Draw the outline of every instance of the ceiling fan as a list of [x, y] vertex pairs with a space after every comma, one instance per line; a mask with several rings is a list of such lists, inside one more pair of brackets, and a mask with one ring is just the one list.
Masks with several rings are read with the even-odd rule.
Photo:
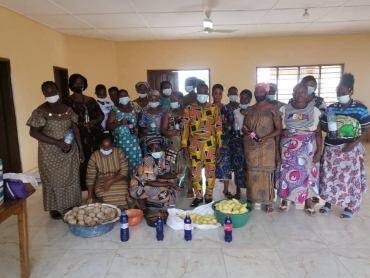
[[202, 33], [202, 32], [206, 34], [215, 33], [232, 33], [238, 31], [238, 29], [213, 29], [213, 21], [210, 19], [211, 11], [207, 11], [209, 12], [205, 12], [206, 17], [207, 18], [203, 20], [203, 30], [195, 32], [184, 34], [182, 35], [189, 35], [198, 33]]

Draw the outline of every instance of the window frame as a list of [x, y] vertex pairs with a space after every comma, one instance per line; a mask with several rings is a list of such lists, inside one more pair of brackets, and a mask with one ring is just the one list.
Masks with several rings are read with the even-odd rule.
[[[279, 77], [279, 69], [286, 68], [297, 68], [298, 72], [297, 77], [297, 85], [300, 81], [304, 77], [300, 76], [301, 68], [304, 67], [308, 68], [311, 67], [319, 67], [319, 76], [317, 80], [318, 81], [316, 95], [320, 97], [321, 91], [321, 81], [322, 67], [329, 66], [340, 66], [341, 70], [340, 74], [343, 75], [345, 67], [345, 63], [335, 63], [331, 64], [324, 64], [298, 65], [294, 65], [274, 66], [257, 66], [256, 69], [256, 84], [258, 81], [258, 69], [276, 69], [276, 82], [278, 83]], [[279, 94], [276, 94], [276, 100], [279, 100]], [[279, 88], [279, 84], [276, 85], [278, 85]]]

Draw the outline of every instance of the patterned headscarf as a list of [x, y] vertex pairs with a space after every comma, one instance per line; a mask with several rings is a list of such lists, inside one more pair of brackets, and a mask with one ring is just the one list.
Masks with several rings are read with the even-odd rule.
[[135, 86], [136, 91], [140, 85], [142, 85], [146, 86], [146, 87], [148, 91], [149, 92], [151, 88], [150, 89], [150, 85], [146, 82], [138, 82]]
[[156, 96], [160, 97], [160, 95], [159, 91], [155, 90], [151, 90], [148, 94], [148, 98], [150, 96]]
[[254, 87], [254, 88], [261, 87], [267, 92], [271, 91], [270, 90], [270, 86], [266, 83], [257, 83]]
[[152, 144], [159, 144], [163, 145], [164, 141], [163, 137], [160, 135], [156, 133], [149, 133], [145, 136], [145, 140], [146, 146], [148, 146]]

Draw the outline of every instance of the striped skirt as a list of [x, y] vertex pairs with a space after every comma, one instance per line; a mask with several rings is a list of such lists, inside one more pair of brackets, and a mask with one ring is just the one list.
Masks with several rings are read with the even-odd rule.
[[116, 182], [110, 187], [109, 191], [104, 191], [102, 187], [103, 183], [110, 179], [108, 178], [101, 178], [97, 180], [97, 181], [94, 188], [96, 193], [97, 197], [102, 199], [104, 203], [111, 204], [116, 206], [121, 209], [127, 209], [129, 208], [129, 204], [132, 203], [132, 200], [129, 193], [129, 186], [127, 180], [121, 180]]

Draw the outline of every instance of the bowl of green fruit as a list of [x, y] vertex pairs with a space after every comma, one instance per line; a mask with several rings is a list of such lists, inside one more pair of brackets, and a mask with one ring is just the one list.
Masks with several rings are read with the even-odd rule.
[[233, 224], [233, 228], [239, 228], [245, 226], [249, 220], [251, 212], [253, 211], [253, 207], [250, 203], [245, 201], [237, 200], [233, 198], [232, 200], [224, 199], [213, 203], [212, 207], [215, 213], [218, 222], [224, 225], [225, 217], [226, 219], [226, 214], [229, 214]]

